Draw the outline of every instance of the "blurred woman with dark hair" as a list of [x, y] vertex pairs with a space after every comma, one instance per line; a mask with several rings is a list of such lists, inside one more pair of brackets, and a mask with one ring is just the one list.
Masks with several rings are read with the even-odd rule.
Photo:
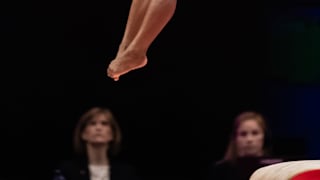
[[111, 158], [118, 153], [121, 140], [121, 134], [119, 126], [115, 119], [113, 114], [110, 109], [98, 107], [93, 107], [82, 115], [76, 126], [74, 134], [74, 149], [77, 156], [74, 160], [70, 161], [64, 162], [57, 171], [55, 178], [62, 177], [66, 180], [135, 180], [139, 179], [132, 167], [127, 164], [121, 162], [117, 162]]

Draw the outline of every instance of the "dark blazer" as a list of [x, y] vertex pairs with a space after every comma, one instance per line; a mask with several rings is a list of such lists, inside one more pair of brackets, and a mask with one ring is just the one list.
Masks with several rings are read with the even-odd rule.
[[[90, 174], [87, 161], [83, 159], [74, 159], [76, 160], [66, 161], [62, 162], [59, 166], [55, 171], [53, 176], [53, 180], [90, 180]], [[110, 162], [110, 166], [111, 180], [140, 180], [134, 168], [128, 164], [118, 161], [114, 161], [114, 160]]]
[[253, 172], [259, 168], [272, 164], [285, 161], [281, 158], [261, 157], [247, 157], [245, 158], [240, 158], [235, 161], [236, 162], [222, 161], [216, 162], [214, 163], [210, 166], [208, 175], [206, 179], [207, 180], [249, 180]]

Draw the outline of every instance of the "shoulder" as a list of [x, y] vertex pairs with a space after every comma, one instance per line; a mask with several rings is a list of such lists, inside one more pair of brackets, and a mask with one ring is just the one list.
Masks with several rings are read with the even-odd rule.
[[208, 167], [208, 171], [211, 173], [218, 173], [230, 171], [232, 168], [232, 163], [229, 162], [224, 160], [218, 160], [220, 161], [215, 161], [210, 163]]
[[232, 172], [231, 163], [227, 162], [229, 161], [222, 160], [218, 160], [220, 161], [215, 161], [210, 164], [209, 167], [207, 176], [206, 180], [221, 179], [226, 179], [224, 180], [230, 179], [229, 176], [231, 173]]
[[58, 165], [58, 168], [61, 170], [68, 170], [76, 168], [80, 168], [81, 165], [80, 162], [73, 160], [65, 160], [61, 161]]
[[82, 163], [81, 161], [71, 160], [63, 160], [56, 166], [55, 170], [55, 174], [59, 173], [60, 174], [67, 177], [74, 177], [80, 175], [86, 174], [87, 170], [87, 168], [86, 164]]
[[113, 170], [128, 171], [135, 171], [135, 169], [133, 165], [127, 162], [123, 161], [112, 161], [110, 165], [110, 166], [112, 169]]
[[127, 162], [119, 161], [112, 161], [110, 164], [110, 168], [112, 176], [115, 179], [139, 179], [139, 174], [135, 167], [131, 164]]

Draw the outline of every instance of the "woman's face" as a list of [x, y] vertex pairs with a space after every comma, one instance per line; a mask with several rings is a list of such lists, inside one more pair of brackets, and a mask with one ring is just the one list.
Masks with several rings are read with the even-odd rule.
[[241, 157], [246, 156], [259, 156], [263, 154], [264, 134], [263, 130], [256, 120], [252, 119], [248, 119], [248, 120], [243, 121], [240, 125], [237, 131], [236, 138], [236, 143], [238, 155]]
[[92, 144], [107, 144], [111, 141], [113, 140], [113, 135], [111, 126], [109, 118], [104, 114], [98, 114], [91, 119], [86, 126], [82, 134], [82, 137], [85, 142]]

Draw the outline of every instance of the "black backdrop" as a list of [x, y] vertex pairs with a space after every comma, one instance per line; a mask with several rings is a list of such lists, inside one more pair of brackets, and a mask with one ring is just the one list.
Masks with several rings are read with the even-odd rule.
[[[52, 169], [60, 160], [69, 158], [72, 153], [71, 141], [73, 128], [80, 115], [91, 106], [107, 106], [113, 110], [122, 128], [124, 135], [122, 157], [137, 167], [143, 177], [157, 179], [200, 179], [208, 163], [222, 157], [227, 142], [232, 120], [242, 110], [256, 110], [262, 112], [271, 119], [281, 115], [275, 106], [272, 94], [268, 89], [273, 82], [286, 84], [285, 80], [276, 78], [270, 71], [267, 16], [270, 4], [266, 3], [230, 1], [226, 2], [192, 1], [179, 1], [174, 17], [155, 41], [148, 52], [149, 62], [147, 66], [122, 77], [119, 82], [114, 82], [105, 76], [105, 69], [110, 60], [114, 57], [123, 32], [130, 4], [130, 0], [124, 1], [67, 1], [6, 3], [1, 18], [1, 44], [3, 44], [1, 58], [2, 78], [1, 82], [3, 110], [1, 128], [1, 174], [5, 177], [24, 179], [49, 178]], [[299, 153], [304, 153], [301, 147]]]

